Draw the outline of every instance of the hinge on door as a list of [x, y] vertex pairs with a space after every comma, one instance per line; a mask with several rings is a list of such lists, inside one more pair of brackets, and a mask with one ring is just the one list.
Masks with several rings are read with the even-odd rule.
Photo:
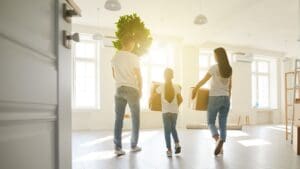
[[81, 16], [81, 11], [79, 7], [78, 9], [78, 7], [74, 2], [74, 5], [71, 4], [69, 5], [65, 3], [63, 5], [63, 17], [66, 22], [71, 23], [71, 21], [72, 17], [77, 16], [81, 17], [79, 16]]

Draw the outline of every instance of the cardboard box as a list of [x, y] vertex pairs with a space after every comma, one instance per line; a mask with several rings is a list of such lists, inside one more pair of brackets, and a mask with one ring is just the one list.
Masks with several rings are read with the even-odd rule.
[[200, 88], [197, 93], [196, 97], [193, 100], [192, 97], [192, 91], [194, 88], [195, 87], [191, 87], [190, 90], [190, 108], [194, 110], [205, 111], [207, 110], [208, 105], [209, 91], [208, 89]]
[[161, 95], [156, 94], [156, 89], [162, 84], [157, 82], [152, 82], [151, 92], [150, 94], [149, 105], [149, 109], [152, 111], [162, 111], [161, 99]]
[[294, 121], [294, 125], [299, 126], [300, 126], [300, 104], [295, 104], [295, 108]]
[[300, 127], [298, 126], [293, 126], [293, 150], [297, 153], [295, 154], [300, 155]]

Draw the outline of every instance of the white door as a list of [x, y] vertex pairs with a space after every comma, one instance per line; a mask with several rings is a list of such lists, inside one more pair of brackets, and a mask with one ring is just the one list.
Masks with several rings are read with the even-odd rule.
[[70, 70], [71, 57], [70, 50], [64, 47], [62, 41], [62, 30], [71, 31], [71, 25], [64, 20], [62, 14], [62, 3], [67, 3], [63, 0], [0, 0], [0, 169], [71, 169], [71, 124], [70, 79], [71, 75]]

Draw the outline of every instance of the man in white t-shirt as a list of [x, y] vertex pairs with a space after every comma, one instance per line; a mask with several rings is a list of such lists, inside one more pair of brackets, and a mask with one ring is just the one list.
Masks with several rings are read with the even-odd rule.
[[116, 85], [115, 104], [115, 111], [116, 115], [115, 119], [114, 134], [115, 154], [118, 156], [124, 155], [126, 153], [122, 149], [122, 135], [123, 121], [127, 103], [128, 103], [131, 112], [132, 124], [131, 149], [132, 152], [136, 152], [141, 151], [141, 148], [137, 146], [139, 134], [140, 120], [140, 104], [139, 100], [141, 96], [142, 83], [142, 79], [140, 71], [139, 60], [138, 56], [133, 53], [132, 52], [135, 46], [134, 40], [130, 37], [127, 37], [122, 40], [122, 49], [116, 53], [111, 62], [112, 66], [113, 76], [115, 80]]

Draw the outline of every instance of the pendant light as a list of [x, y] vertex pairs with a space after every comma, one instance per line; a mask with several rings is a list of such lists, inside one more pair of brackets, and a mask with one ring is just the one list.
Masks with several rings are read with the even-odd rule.
[[205, 15], [201, 14], [199, 14], [199, 16], [198, 14], [194, 20], [194, 24], [198, 25], [202, 25], [207, 23], [208, 21], [207, 22], [207, 17]]
[[[195, 17], [194, 22], [195, 25], [202, 25], [207, 23], [208, 22], [207, 17], [203, 14], [200, 13], [200, 14]], [[200, 0], [200, 11], [202, 11], [202, 5]]]
[[[93, 40], [103, 40], [103, 38], [104, 38], [102, 34], [98, 33], [97, 33], [93, 35]], [[97, 8], [97, 24], [100, 28], [100, 8]]]
[[105, 3], [104, 8], [105, 6], [105, 9], [112, 11], [117, 11], [121, 10], [121, 5], [119, 1], [117, 0], [107, 0]]

